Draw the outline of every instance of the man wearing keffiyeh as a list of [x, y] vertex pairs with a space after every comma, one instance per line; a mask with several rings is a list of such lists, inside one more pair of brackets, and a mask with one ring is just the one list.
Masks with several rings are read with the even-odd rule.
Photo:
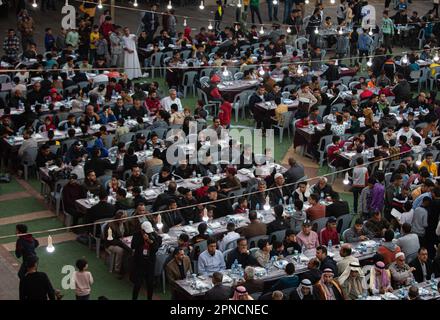
[[347, 300], [356, 300], [359, 295], [363, 295], [364, 291], [367, 292], [367, 285], [365, 277], [363, 272], [359, 264], [360, 263], [353, 262], [348, 265], [344, 271], [338, 279], [338, 281], [342, 287], [345, 296]]
[[391, 284], [391, 276], [389, 270], [385, 269], [385, 265], [383, 261], [378, 261], [372, 269], [371, 268], [369, 289], [371, 294], [375, 295], [393, 291]]
[[313, 289], [315, 297], [319, 300], [344, 300], [343, 292], [339, 283], [333, 277], [335, 276], [331, 268], [325, 268], [319, 282], [315, 284]]

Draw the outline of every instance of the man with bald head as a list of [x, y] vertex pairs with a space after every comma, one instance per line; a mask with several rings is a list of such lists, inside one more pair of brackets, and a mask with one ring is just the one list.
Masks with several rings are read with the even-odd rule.
[[350, 244], [348, 243], [344, 243], [341, 247], [339, 252], [341, 257], [343, 259], [337, 262], [337, 267], [338, 275], [341, 275], [344, 271], [351, 263], [355, 263], [359, 264], [359, 262], [358, 258], [354, 257], [352, 254], [352, 248]]

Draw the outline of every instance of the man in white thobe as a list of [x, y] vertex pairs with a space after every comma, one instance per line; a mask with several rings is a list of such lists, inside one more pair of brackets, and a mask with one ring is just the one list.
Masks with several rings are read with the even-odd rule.
[[136, 48], [136, 37], [134, 34], [130, 34], [129, 28], [124, 28], [123, 44], [124, 50], [124, 66], [125, 72], [130, 80], [141, 77], [142, 75], [141, 69]]

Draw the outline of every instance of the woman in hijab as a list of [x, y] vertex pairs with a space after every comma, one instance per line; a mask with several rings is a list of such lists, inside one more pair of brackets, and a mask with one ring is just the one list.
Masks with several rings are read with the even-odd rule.
[[245, 287], [243, 286], [239, 286], [235, 288], [233, 298], [232, 296], [231, 300], [254, 300], [248, 293]]
[[313, 287], [311, 281], [308, 279], [303, 279], [300, 284], [296, 289], [291, 292], [290, 296], [290, 300], [295, 300], [299, 301], [306, 300], [315, 300], [315, 296], [313, 294]]
[[385, 269], [385, 263], [379, 260], [371, 270], [370, 275], [370, 282], [369, 289], [371, 294], [375, 295], [393, 291], [391, 284], [391, 278], [390, 271]]
[[358, 297], [363, 295], [363, 293], [367, 291], [367, 286], [364, 274], [359, 264], [355, 262], [351, 262], [347, 267], [342, 274], [338, 279], [344, 293], [346, 299], [351, 300], [356, 300]]

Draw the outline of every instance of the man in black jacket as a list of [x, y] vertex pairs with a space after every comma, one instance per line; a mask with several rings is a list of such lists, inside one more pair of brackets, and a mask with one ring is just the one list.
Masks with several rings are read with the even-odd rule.
[[106, 170], [116, 170], [118, 165], [118, 161], [117, 161], [113, 164], [107, 159], [102, 159], [100, 158], [101, 154], [101, 150], [97, 147], [95, 147], [92, 151], [92, 155], [91, 159], [86, 162], [84, 166], [84, 170], [86, 174], [89, 170], [93, 170], [98, 178], [99, 177], [103, 175], [104, 175]]
[[285, 208], [281, 205], [275, 205], [273, 209], [274, 209], [275, 216], [275, 220], [271, 222], [267, 225], [267, 234], [269, 235], [274, 232], [277, 231], [288, 229], [290, 225], [283, 217], [284, 209]]
[[38, 240], [33, 237], [32, 234], [27, 234], [28, 230], [27, 226], [23, 224], [16, 224], [16, 231], [18, 238], [16, 241], [16, 245], [15, 254], [17, 258], [23, 257], [23, 262], [18, 273], [19, 278], [22, 279], [25, 275], [27, 271], [27, 268], [29, 264], [28, 261], [32, 258], [37, 256], [35, 250], [39, 245]]
[[316, 257], [320, 262], [319, 270], [323, 271], [328, 268], [332, 270], [334, 274], [337, 274], [337, 266], [336, 262], [332, 258], [328, 256], [327, 248], [324, 246], [318, 246], [316, 249]]
[[270, 201], [271, 206], [273, 206], [279, 204], [287, 204], [287, 201], [291, 194], [288, 187], [284, 185], [285, 183], [284, 176], [280, 173], [276, 173], [274, 176], [274, 184], [270, 187], [275, 189], [273, 189], [269, 191]]
[[107, 202], [108, 195], [107, 194], [104, 190], [101, 190], [99, 194], [99, 202], [88, 210], [85, 216], [85, 219], [86, 223], [92, 223], [98, 220], [106, 218], [110, 218], [114, 216], [115, 212], [115, 207], [111, 204]]
[[398, 83], [397, 84], [392, 90], [395, 96], [394, 102], [398, 104], [402, 101], [409, 101], [411, 97], [411, 88], [409, 83], [408, 82], [401, 73], [397, 73], [396, 75]]
[[25, 276], [20, 280], [19, 289], [19, 299], [22, 301], [26, 300], [35, 301], [55, 300], [55, 291], [46, 273], [37, 271], [38, 257], [34, 256], [28, 260], [27, 268], [27, 272]]
[[366, 132], [365, 133], [365, 138], [366, 136], [365, 142], [366, 146], [370, 148], [382, 146], [385, 141], [384, 138], [382, 131], [380, 131], [380, 126], [379, 122], [375, 121], [372, 124], [372, 128]]
[[162, 243], [162, 238], [154, 231], [150, 221], [146, 221], [141, 224], [141, 229], [133, 235], [133, 238], [131, 243], [131, 247], [134, 251], [133, 256], [133, 268], [130, 277], [134, 284], [132, 296], [132, 300], [137, 300], [139, 292], [145, 280], [147, 287], [147, 292], [148, 300], [152, 300], [154, 285], [155, 266], [156, 260], [156, 254]]
[[331, 193], [332, 203], [326, 207], [326, 216], [328, 217], [332, 216], [337, 218], [339, 217], [350, 213], [349, 205], [347, 201], [341, 200], [339, 195], [336, 191]]
[[264, 102], [267, 100], [266, 90], [264, 86], [265, 85], [260, 85], [255, 93], [250, 97], [249, 102], [249, 107], [252, 112], [253, 112], [255, 121], [256, 121], [257, 125], [257, 129], [261, 128], [263, 123], [264, 123], [264, 118], [266, 114], [266, 112], [260, 108], [259, 108], [255, 106], [257, 103]]
[[122, 98], [118, 98], [114, 107], [113, 108], [113, 114], [115, 115], [116, 119], [124, 118], [124, 119], [128, 117], [128, 112], [125, 107], [124, 104], [124, 102]]
[[152, 43], [153, 38], [156, 31], [159, 25], [159, 17], [157, 13], [156, 14], [157, 8], [157, 4], [152, 3], [150, 11], [147, 11], [142, 19], [142, 23], [144, 24], [144, 32], [145, 30], [148, 36], [148, 43]]
[[428, 252], [426, 248], [422, 247], [420, 247], [418, 251], [418, 255], [409, 265], [410, 267], [414, 267], [413, 275], [415, 280], [420, 283], [430, 279], [433, 272], [433, 268], [432, 263], [429, 259], [428, 256]]
[[232, 288], [224, 285], [222, 284], [223, 278], [223, 274], [220, 272], [214, 272], [212, 278], [212, 282], [214, 286], [214, 287], [209, 290], [205, 293], [204, 299], [207, 300], [228, 300], [232, 295]]
[[238, 264], [241, 264], [243, 269], [244, 268], [248, 266], [258, 266], [258, 262], [257, 261], [252, 254], [251, 255], [248, 249], [248, 244], [246, 238], [240, 238], [238, 239], [237, 240], [237, 247], [229, 253], [226, 263], [226, 269], [230, 269], [235, 260], [237, 260]]
[[161, 206], [168, 205], [169, 200], [174, 199], [172, 200], [176, 200], [178, 199], [177, 192], [177, 185], [175, 181], [171, 181], [168, 185], [168, 189], [163, 192], [165, 193], [160, 194], [156, 199], [153, 204], [152, 209], [153, 212], [160, 210]]
[[[228, 199], [224, 195], [218, 194], [217, 189], [217, 188], [213, 186], [208, 189], [208, 195], [202, 198], [201, 203], [216, 201], [211, 204], [214, 208], [213, 212], [214, 218], [215, 219], [234, 213], [231, 205]], [[218, 200], [223, 200], [221, 201], [217, 201]]]
[[37, 103], [44, 103], [44, 99], [45, 93], [42, 91], [40, 82], [36, 82], [33, 86], [33, 90], [27, 94], [27, 100], [30, 105], [33, 105]]
[[307, 267], [307, 271], [301, 274], [300, 276], [302, 280], [305, 279], [309, 279], [313, 285], [314, 284], [317, 283], [321, 278], [322, 273], [320, 269], [319, 268], [320, 263], [318, 259], [317, 258], [313, 258], [309, 260]]
[[326, 79], [327, 81], [331, 82], [335, 81], [339, 79], [339, 71], [338, 66], [335, 65], [335, 60], [330, 60], [328, 64], [328, 68], [327, 69], [321, 76], [321, 77]]

